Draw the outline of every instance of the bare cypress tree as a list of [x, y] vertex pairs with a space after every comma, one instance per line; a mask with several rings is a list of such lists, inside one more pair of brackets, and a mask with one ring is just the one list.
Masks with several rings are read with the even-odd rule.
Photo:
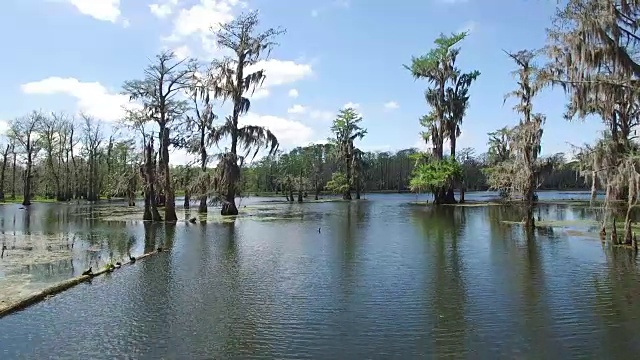
[[210, 160], [207, 151], [208, 146], [217, 138], [217, 130], [213, 122], [218, 118], [213, 111], [213, 99], [211, 94], [219, 80], [211, 69], [207, 69], [204, 75], [200, 74], [197, 64], [192, 63], [191, 80], [190, 85], [192, 105], [194, 114], [191, 116], [187, 116], [187, 127], [191, 129], [191, 133], [192, 138], [187, 141], [187, 152], [199, 155], [199, 164], [200, 172], [196, 178], [194, 186], [199, 199], [198, 213], [207, 213], [209, 186], [211, 182], [207, 166]]
[[531, 230], [535, 227], [533, 211], [534, 205], [534, 199], [540, 167], [537, 161], [541, 148], [541, 140], [543, 132], [542, 126], [545, 120], [544, 115], [533, 112], [533, 106], [532, 101], [535, 95], [542, 89], [544, 82], [539, 75], [539, 69], [532, 63], [537, 53], [529, 50], [523, 50], [516, 53], [506, 52], [508, 56], [514, 60], [519, 67], [513, 73], [518, 82], [519, 88], [505, 95], [505, 101], [510, 97], [518, 98], [519, 102], [513, 109], [522, 116], [519, 125], [514, 128], [511, 134], [511, 143], [510, 148], [515, 152], [514, 175], [512, 182], [512, 189], [522, 194], [526, 212], [524, 223], [526, 229]]
[[155, 122], [158, 126], [159, 153], [158, 170], [160, 181], [160, 192], [165, 201], [165, 221], [172, 222], [177, 221], [177, 216], [175, 210], [175, 194], [172, 186], [169, 165], [169, 146], [174, 142], [170, 137], [170, 126], [176, 121], [181, 120], [187, 110], [187, 102], [176, 97], [178, 93], [187, 89], [189, 85], [190, 69], [184, 65], [185, 60], [177, 61], [174, 52], [164, 52], [156, 56], [155, 61], [144, 70], [145, 76], [142, 80], [134, 80], [128, 81], [123, 85], [124, 93], [130, 96], [132, 100], [140, 101], [144, 107], [145, 113], [145, 120]]
[[[270, 51], [277, 44], [272, 40], [285, 31], [271, 28], [263, 32], [256, 32], [259, 24], [258, 13], [254, 11], [247, 14], [243, 14], [231, 22], [223, 25], [216, 31], [217, 43], [220, 47], [231, 51], [234, 55], [223, 59], [213, 61], [211, 76], [215, 78], [214, 97], [232, 101], [233, 105], [232, 113], [217, 131], [215, 142], [228, 137], [231, 142], [229, 150], [222, 155], [216, 171], [214, 186], [222, 203], [221, 215], [238, 215], [238, 210], [235, 204], [235, 197], [239, 190], [240, 170], [245, 158], [253, 151], [254, 158], [260, 149], [267, 148], [270, 154], [274, 153], [278, 147], [277, 138], [267, 128], [253, 125], [239, 126], [239, 117], [249, 111], [251, 101], [245, 96], [252, 93], [262, 84], [267, 75], [264, 70], [249, 71], [249, 67], [255, 65], [269, 55]], [[240, 154], [242, 149], [246, 151], [244, 155]]]
[[11, 144], [7, 144], [5, 148], [2, 153], [2, 163], [0, 171], [0, 202], [4, 202], [5, 200], [5, 177], [7, 165], [7, 163], [9, 156], [11, 148]]
[[10, 131], [11, 135], [16, 141], [25, 157], [25, 168], [23, 176], [23, 200], [22, 205], [26, 206], [31, 205], [33, 172], [33, 166], [34, 160], [41, 148], [40, 138], [37, 131], [44, 118], [41, 112], [34, 111], [27, 116], [14, 120], [10, 126]]

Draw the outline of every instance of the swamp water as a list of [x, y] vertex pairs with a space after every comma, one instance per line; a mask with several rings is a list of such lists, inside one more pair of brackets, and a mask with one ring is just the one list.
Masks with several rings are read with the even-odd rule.
[[[561, 204], [541, 205], [536, 215], [552, 226], [537, 229], [535, 239], [525, 239], [520, 228], [507, 223], [520, 218], [513, 209], [500, 206], [430, 207], [410, 205], [416, 195], [369, 195], [367, 201], [290, 204], [243, 202], [247, 215], [230, 222], [211, 214], [206, 223], [166, 225], [131, 221], [140, 215], [125, 207], [34, 204], [27, 212], [16, 205], [0, 206], [0, 235], [8, 248], [0, 262], [0, 298], [20, 296], [81, 273], [88, 266], [95, 268], [163, 246], [172, 249], [82, 285], [0, 320], [0, 359], [80, 358], [85, 359], [137, 358], [161, 359], [294, 358], [335, 359], [403, 359], [433, 357], [474, 358], [601, 358], [632, 359], [640, 352], [640, 264], [631, 251], [603, 244], [587, 232], [593, 212], [584, 206]], [[566, 198], [588, 198], [587, 194], [541, 193], [539, 199]], [[467, 194], [468, 200], [481, 199], [486, 193]]]

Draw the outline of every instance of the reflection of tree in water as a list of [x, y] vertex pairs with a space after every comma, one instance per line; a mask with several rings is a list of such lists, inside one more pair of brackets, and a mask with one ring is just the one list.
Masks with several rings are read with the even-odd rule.
[[130, 244], [130, 236], [125, 222], [108, 222], [105, 224], [101, 224], [99, 233], [105, 237], [106, 242], [110, 257], [113, 262], [122, 260], [130, 251], [129, 242]]
[[346, 205], [346, 212], [343, 217], [334, 217], [339, 223], [334, 228], [339, 229], [339, 236], [341, 240], [342, 248], [343, 269], [347, 271], [349, 276], [352, 275], [353, 267], [355, 263], [357, 251], [357, 216], [362, 213], [362, 210], [360, 202], [348, 202]]
[[29, 274], [31, 283], [40, 281], [44, 282], [48, 282], [58, 277], [65, 280], [74, 275], [74, 266], [73, 259], [65, 259], [39, 264], [27, 264], [20, 270], [12, 272], [11, 274]]
[[[513, 311], [515, 331], [525, 333], [524, 341], [530, 341], [529, 348], [536, 348], [543, 352], [553, 338], [548, 298], [540, 251], [540, 241], [546, 241], [548, 237], [553, 236], [553, 227], [539, 227], [532, 231], [526, 231], [522, 226], [505, 223], [505, 221], [521, 221], [518, 211], [512, 206], [489, 206], [489, 218], [492, 253], [505, 264], [506, 280], [510, 283], [505, 285], [504, 289], [515, 307]], [[551, 210], [549, 205], [537, 205], [536, 212], [538, 217], [547, 218], [553, 213], [561, 218], [566, 218], [566, 209], [557, 209]], [[524, 340], [517, 337], [516, 342]]]
[[467, 330], [465, 316], [467, 296], [464, 281], [464, 268], [463, 261], [459, 253], [459, 234], [466, 221], [464, 207], [440, 206], [424, 208], [420, 211], [414, 211], [415, 220], [424, 236], [426, 246], [433, 255], [434, 288], [425, 288], [427, 298], [431, 298], [433, 313], [434, 327], [433, 331], [436, 350], [435, 354], [449, 354], [462, 353], [466, 351], [466, 344], [465, 334]]
[[143, 221], [144, 235], [144, 253], [148, 253], [156, 250], [157, 246], [156, 247], [157, 241], [157, 232], [158, 228], [163, 225], [161, 223], [148, 221]]
[[23, 211], [23, 225], [24, 229], [23, 231], [26, 236], [30, 236], [31, 234], [31, 212], [28, 208]]
[[638, 267], [637, 253], [626, 248], [606, 246], [604, 250], [608, 262], [606, 272], [594, 275], [593, 282], [595, 292], [594, 305], [594, 310], [606, 326], [602, 343], [608, 350], [604, 353], [615, 354], [628, 354], [637, 352], [637, 339], [638, 329], [634, 327], [640, 317], [640, 288], [638, 284], [640, 280], [640, 274]]
[[356, 274], [359, 260], [357, 259], [358, 251], [358, 234], [364, 221], [369, 203], [365, 201], [353, 201], [340, 204], [346, 207], [338, 216], [331, 217], [334, 222], [332, 225], [332, 229], [337, 232], [337, 250], [341, 252], [337, 258], [342, 259], [339, 265], [341, 270], [337, 277], [340, 284], [343, 297], [341, 304], [347, 304], [352, 300], [350, 299], [357, 287], [357, 283]]
[[548, 302], [549, 291], [546, 288], [545, 274], [542, 265], [542, 261], [540, 253], [540, 241], [547, 241], [538, 229], [538, 237], [530, 229], [524, 232], [518, 232], [516, 235], [525, 242], [525, 248], [515, 248], [519, 250], [525, 250], [520, 259], [511, 263], [516, 264], [523, 264], [514, 270], [520, 279], [518, 283], [520, 286], [519, 293], [522, 295], [517, 298], [523, 301], [520, 317], [526, 319], [521, 325], [521, 329], [529, 336], [526, 337], [533, 342], [529, 348], [536, 349], [541, 349], [543, 354], [551, 350], [545, 348], [549, 343], [549, 339], [555, 339], [556, 335], [553, 334], [551, 314]]
[[[256, 320], [262, 320], [259, 313], [260, 305], [254, 302], [264, 300], [255, 293], [256, 289], [248, 287], [253, 287], [250, 275], [250, 269], [243, 269], [242, 259], [240, 258], [236, 224], [232, 222], [224, 222], [219, 225], [222, 229], [222, 245], [220, 275], [224, 283], [218, 283], [226, 293], [222, 307], [225, 314], [231, 314], [231, 320], [224, 321], [224, 358], [231, 358], [243, 354], [256, 354], [259, 349], [255, 347], [258, 327]], [[260, 279], [252, 279], [255, 281]]]
[[566, 221], [568, 212], [568, 206], [566, 205], [555, 205], [555, 220], [560, 221]]
[[163, 248], [169, 249], [173, 248], [174, 242], [175, 242], [176, 228], [176, 223], [164, 223], [164, 231], [165, 229], [164, 237], [162, 245]]

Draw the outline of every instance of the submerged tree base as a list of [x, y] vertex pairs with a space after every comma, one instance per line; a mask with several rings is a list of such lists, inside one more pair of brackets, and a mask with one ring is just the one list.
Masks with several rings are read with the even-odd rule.
[[235, 216], [239, 214], [238, 208], [237, 207], [234, 202], [224, 202], [221, 209], [221, 213], [219, 213], [223, 216]]

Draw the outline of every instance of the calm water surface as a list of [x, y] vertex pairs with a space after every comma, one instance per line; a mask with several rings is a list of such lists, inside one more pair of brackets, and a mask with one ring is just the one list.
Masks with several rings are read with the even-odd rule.
[[[27, 226], [31, 232], [78, 234], [73, 257], [77, 265], [60, 266], [60, 276], [69, 277], [91, 262], [86, 253], [116, 256], [144, 251], [162, 244], [172, 250], [70, 290], [0, 321], [0, 359], [82, 358], [191, 359], [307, 358], [322, 359], [407, 359], [433, 357], [505, 359], [599, 358], [634, 359], [640, 351], [640, 274], [636, 258], [628, 250], [607, 248], [598, 240], [570, 228], [544, 228], [527, 240], [519, 229], [503, 222], [520, 218], [514, 209], [496, 206], [432, 208], [406, 205], [416, 197], [412, 195], [368, 196], [367, 202], [264, 205], [260, 213], [228, 223], [207, 223], [167, 225], [130, 222], [107, 222], [69, 214], [77, 210], [41, 204], [33, 207], [31, 217], [48, 213], [60, 221], [21, 220], [8, 225], [11, 210], [4, 209], [3, 232]], [[542, 220], [578, 220], [592, 217], [589, 209], [565, 205], [544, 205], [538, 213]], [[540, 194], [544, 196], [583, 197], [587, 194]], [[86, 251], [92, 246], [100, 251]]]

